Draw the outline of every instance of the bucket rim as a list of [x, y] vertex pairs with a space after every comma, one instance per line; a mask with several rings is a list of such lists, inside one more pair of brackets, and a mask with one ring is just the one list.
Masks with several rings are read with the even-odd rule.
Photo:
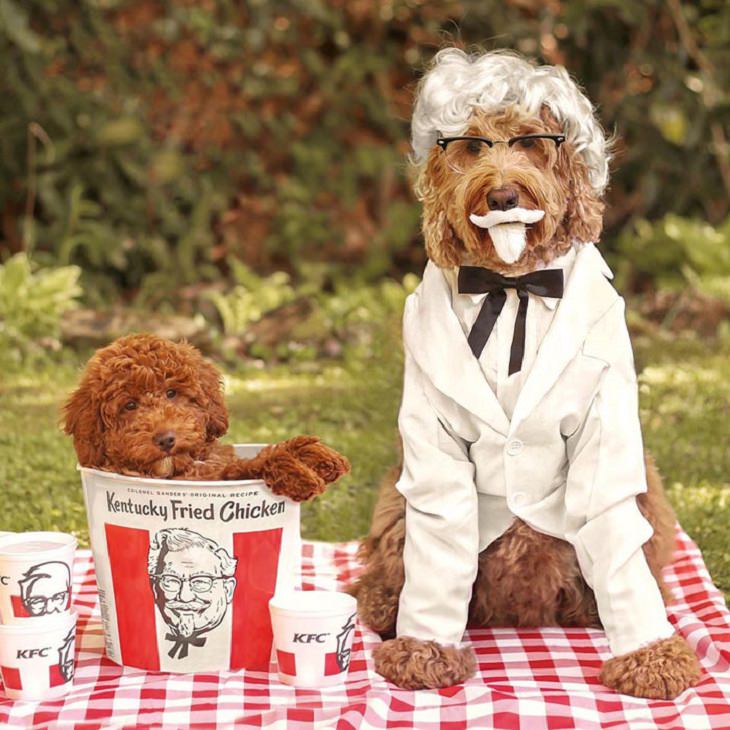
[[[233, 480], [200, 480], [166, 479], [152, 477], [124, 475], [116, 472], [86, 467], [77, 464], [76, 469], [84, 475], [103, 477], [124, 483], [138, 485], [142, 484], [159, 487], [170, 486], [181, 488], [187, 487], [193, 489], [203, 486], [215, 487], [254, 486], [262, 486], [268, 490], [265, 481], [261, 479]], [[263, 443], [237, 443], [231, 445], [236, 449], [243, 447], [258, 447], [263, 448], [269, 444]]]

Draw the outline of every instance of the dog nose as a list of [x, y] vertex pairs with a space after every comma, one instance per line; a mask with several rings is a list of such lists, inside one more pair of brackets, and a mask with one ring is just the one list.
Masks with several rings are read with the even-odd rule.
[[176, 435], [174, 431], [167, 431], [156, 434], [153, 438], [154, 443], [161, 449], [169, 452], [174, 447]]
[[487, 198], [488, 207], [492, 210], [500, 210], [504, 211], [512, 209], [518, 206], [519, 198], [519, 193], [515, 188], [509, 187], [504, 187], [492, 190], [488, 193]]

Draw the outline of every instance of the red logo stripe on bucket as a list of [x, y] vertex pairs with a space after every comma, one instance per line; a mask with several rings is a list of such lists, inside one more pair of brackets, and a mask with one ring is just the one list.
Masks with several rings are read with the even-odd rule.
[[29, 617], [30, 613], [26, 610], [22, 603], [20, 594], [11, 596], [11, 601], [13, 613], [14, 617]]
[[50, 665], [49, 668], [49, 683], [50, 687], [53, 687], [65, 684], [67, 681], [63, 676], [60, 669], [60, 665]]
[[269, 530], [237, 533], [233, 535], [233, 549], [237, 562], [235, 577], [237, 581], [232, 608], [232, 636], [230, 660], [230, 667], [267, 670], [271, 653], [272, 631], [268, 603], [275, 590], [282, 535], [282, 528]]
[[[294, 653], [278, 650], [276, 652], [279, 671], [284, 674], [291, 676], [296, 676], [296, 658]], [[342, 670], [337, 661], [337, 655], [333, 652], [325, 653], [324, 662], [324, 676], [330, 676], [342, 673]]]
[[19, 690], [22, 689], [22, 684], [20, 672], [18, 668], [2, 666], [4, 667], [0, 667], [4, 684], [7, 689], [15, 689]]
[[278, 667], [281, 673], [291, 676], [296, 676], [296, 661], [294, 653], [278, 650], [277, 651], [277, 659]]
[[342, 672], [342, 670], [337, 660], [337, 656], [335, 652], [330, 652], [325, 655], [325, 663], [324, 674], [327, 676], [338, 674]]
[[105, 524], [106, 539], [112, 577], [122, 661], [126, 665], [159, 671], [159, 656], [157, 647], [154, 599], [148, 575], [149, 532], [145, 530]]

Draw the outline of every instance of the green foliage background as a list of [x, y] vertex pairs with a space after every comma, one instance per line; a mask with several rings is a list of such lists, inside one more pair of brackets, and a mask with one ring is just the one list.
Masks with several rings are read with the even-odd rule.
[[719, 224], [727, 216], [730, 187], [729, 123], [730, 5], [722, 0], [547, 0], [473, 0], [437, 2], [414, 0], [175, 0], [0, 0], [0, 148], [2, 155], [0, 256], [25, 249], [41, 264], [81, 265], [87, 301], [100, 305], [120, 296], [151, 307], [166, 303], [197, 309], [184, 287], [219, 279], [233, 257], [263, 274], [281, 268], [301, 278], [308, 263], [326, 262], [330, 270], [367, 280], [419, 268], [424, 258], [418, 234], [418, 211], [407, 182], [408, 122], [413, 91], [421, 70], [441, 45], [513, 48], [546, 62], [565, 64], [597, 104], [605, 127], [617, 135], [616, 170], [608, 197], [606, 248], [613, 251], [620, 228], [670, 212]]

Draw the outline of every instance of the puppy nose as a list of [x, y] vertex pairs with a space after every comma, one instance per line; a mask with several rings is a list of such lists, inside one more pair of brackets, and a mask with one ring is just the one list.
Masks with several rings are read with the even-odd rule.
[[160, 448], [165, 451], [170, 451], [174, 447], [176, 435], [174, 431], [164, 431], [156, 434], [153, 438], [154, 443]]
[[492, 190], [488, 193], [487, 198], [488, 207], [492, 210], [500, 210], [504, 211], [509, 210], [518, 206], [519, 198], [519, 193], [515, 188], [509, 187], [504, 187]]

